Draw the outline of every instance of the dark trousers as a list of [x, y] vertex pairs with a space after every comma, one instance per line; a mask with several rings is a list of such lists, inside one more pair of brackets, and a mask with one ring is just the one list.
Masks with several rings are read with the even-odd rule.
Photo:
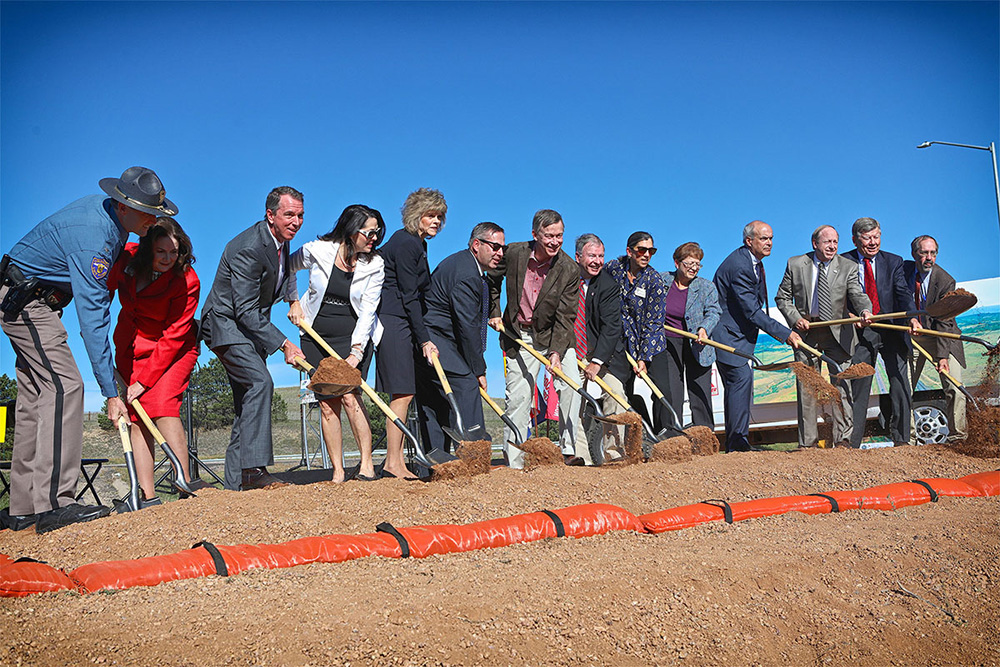
[[[420, 426], [420, 440], [426, 452], [436, 448], [451, 451], [452, 439], [443, 432], [442, 427], [447, 427], [458, 431], [458, 424], [435, 370], [424, 361], [416, 366], [416, 395]], [[465, 374], [456, 374], [446, 370], [445, 374], [457, 402], [462, 421], [470, 441], [489, 439], [485, 426], [482, 402], [479, 391], [478, 379], [470, 372]]]
[[[654, 356], [647, 364], [647, 373], [651, 381], [667, 396], [667, 386], [670, 381], [672, 372], [667, 352], [665, 351]], [[652, 400], [652, 416], [648, 415], [641, 399], [635, 407], [642, 416], [648, 417], [654, 431], [659, 434], [665, 426], [674, 424], [674, 420], [668, 409], [658, 400]], [[625, 384], [626, 395], [630, 396], [634, 394], [635, 382], [642, 382], [633, 372]], [[678, 420], [682, 415], [678, 410]]]
[[[889, 416], [890, 436], [895, 443], [909, 443], [911, 416], [911, 399], [907, 365], [908, 351], [905, 335], [901, 332], [885, 330], [880, 332], [867, 327], [860, 331], [858, 343], [851, 361], [852, 364], [865, 363], [875, 366], [877, 355], [882, 356], [889, 382], [889, 389], [891, 412]], [[850, 444], [856, 448], [860, 446], [865, 430], [867, 406], [871, 391], [872, 377], [856, 379], [852, 381], [853, 414], [853, 431]]]
[[241, 490], [243, 469], [274, 465], [271, 423], [271, 408], [273, 392], [273, 382], [264, 359], [251, 344], [240, 343], [213, 349], [226, 370], [233, 393], [235, 415], [225, 462], [225, 487], [231, 490]]
[[753, 369], [747, 362], [734, 367], [717, 360], [717, 364], [724, 390], [725, 429], [726, 433], [725, 452], [740, 451], [748, 451], [750, 448], [748, 439], [753, 387]]
[[693, 425], [714, 428], [714, 418], [711, 402], [711, 367], [706, 368], [699, 364], [691, 348], [692, 341], [683, 338], [666, 336], [667, 348], [660, 356], [665, 357], [668, 365], [666, 386], [659, 385], [680, 419], [683, 419], [683, 402], [685, 386], [687, 390]]

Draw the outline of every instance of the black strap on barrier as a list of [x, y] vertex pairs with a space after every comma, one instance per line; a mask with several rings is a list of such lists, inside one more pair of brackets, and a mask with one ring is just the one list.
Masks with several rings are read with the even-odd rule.
[[919, 480], [909, 480], [913, 483], [918, 484], [922, 486], [929, 491], [932, 502], [938, 503], [939, 497], [936, 491], [927, 482], [917, 479]]
[[410, 555], [410, 549], [407, 541], [403, 535], [393, 526], [388, 522], [381, 522], [376, 527], [376, 531], [389, 534], [395, 538], [399, 544], [401, 549], [401, 558], [408, 558]]
[[192, 549], [202, 547], [209, 553], [213, 561], [216, 571], [219, 576], [229, 576], [228, 569], [222, 555], [214, 544], [206, 541], [202, 541], [192, 545]]
[[541, 512], [547, 515], [551, 519], [554, 524], [556, 531], [557, 537], [565, 537], [565, 531], [564, 526], [560, 518], [554, 512], [547, 510], [541, 510]]
[[840, 511], [839, 505], [837, 501], [834, 497], [825, 494], [819, 493], [808, 494], [811, 496], [820, 497], [826, 499], [830, 502], [833, 513], [839, 513]]
[[724, 512], [724, 518], [726, 523], [731, 524], [733, 523], [733, 517], [731, 507], [727, 501], [719, 499], [708, 499], [710, 500], [700, 501], [704, 504], [722, 508]]
[[21, 557], [13, 561], [13, 563], [34, 563], [47, 564], [47, 562], [28, 557]]

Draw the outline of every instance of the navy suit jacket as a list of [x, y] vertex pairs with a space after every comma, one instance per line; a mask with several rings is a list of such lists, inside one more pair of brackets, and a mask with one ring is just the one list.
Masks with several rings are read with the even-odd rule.
[[[915, 310], [913, 294], [906, 281], [902, 257], [881, 250], [875, 257], [873, 261], [880, 308], [879, 313], [886, 313]], [[863, 282], [864, 272], [863, 265], [860, 261], [860, 254], [856, 248], [840, 255], [859, 266], [859, 275]]]
[[[713, 340], [733, 347], [746, 354], [752, 355], [760, 329], [781, 341], [785, 341], [792, 331], [770, 317], [762, 309], [767, 299], [765, 282], [758, 279], [754, 271], [749, 248], [743, 246], [732, 252], [721, 264], [715, 274], [714, 279], [722, 312], [719, 324], [713, 333]], [[746, 364], [746, 359], [723, 350], [717, 350], [717, 358], [719, 362], [734, 366]]]
[[423, 318], [431, 339], [439, 349], [439, 358], [444, 369], [450, 372], [462, 375], [470, 372], [476, 376], [484, 376], [486, 369], [482, 346], [483, 282], [476, 259], [467, 248], [444, 258], [431, 275], [430, 285], [424, 296], [425, 312]]
[[585, 301], [585, 305], [588, 359], [600, 359], [606, 369], [620, 380], [625, 381], [629, 376], [625, 350], [621, 316], [621, 301], [620, 290], [616, 282], [603, 268], [600, 273], [590, 281]]

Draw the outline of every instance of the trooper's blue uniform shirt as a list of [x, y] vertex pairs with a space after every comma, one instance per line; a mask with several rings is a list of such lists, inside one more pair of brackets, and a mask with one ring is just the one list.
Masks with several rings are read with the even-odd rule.
[[36, 277], [72, 293], [85, 346], [102, 393], [106, 397], [118, 396], [114, 379], [112, 354], [109, 340], [111, 299], [107, 286], [107, 277], [113, 264], [123, 248], [129, 234], [121, 225], [115, 213], [115, 201], [103, 195], [90, 195], [77, 200], [42, 221], [20, 240], [7, 254], [28, 278]]

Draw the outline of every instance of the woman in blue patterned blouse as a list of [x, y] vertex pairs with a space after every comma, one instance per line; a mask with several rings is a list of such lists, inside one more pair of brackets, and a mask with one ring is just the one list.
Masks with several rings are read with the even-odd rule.
[[[669, 361], [663, 353], [666, 348], [665, 332], [664, 328], [667, 288], [662, 276], [648, 265], [656, 251], [652, 236], [645, 231], [636, 231], [627, 240], [626, 255], [612, 260], [606, 264], [606, 269], [616, 281], [621, 289], [623, 330], [626, 349], [638, 363], [640, 370], [646, 371], [658, 387], [668, 386]], [[673, 423], [673, 418], [661, 402], [654, 401], [652, 419], [654, 431], [659, 432], [667, 424]], [[625, 390], [631, 395], [635, 380], [633, 375]]]

